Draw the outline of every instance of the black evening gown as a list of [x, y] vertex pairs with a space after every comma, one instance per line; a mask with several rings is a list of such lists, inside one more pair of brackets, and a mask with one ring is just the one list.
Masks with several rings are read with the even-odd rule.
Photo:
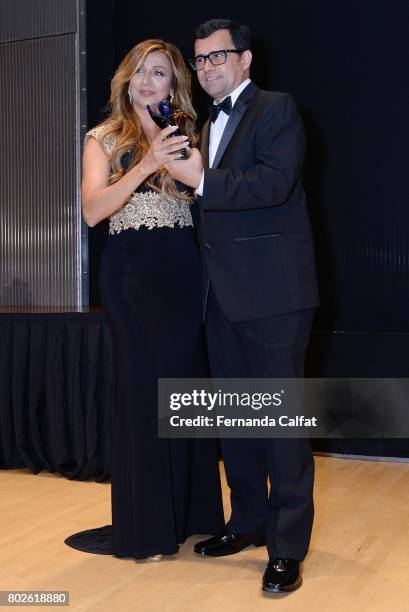
[[66, 544], [83, 551], [124, 557], [143, 558], [157, 554], [173, 554], [187, 537], [194, 534], [214, 534], [223, 530], [224, 524], [219, 474], [217, 441], [210, 439], [159, 439], [157, 433], [157, 377], [204, 377], [209, 376], [202, 319], [201, 276], [201, 262], [194, 228], [190, 226], [180, 227], [176, 223], [174, 227], [132, 228], [108, 235], [101, 260], [100, 283], [104, 311], [108, 319], [113, 341], [116, 388], [116, 401], [113, 417], [112, 458], [112, 525], [83, 531], [67, 538]]

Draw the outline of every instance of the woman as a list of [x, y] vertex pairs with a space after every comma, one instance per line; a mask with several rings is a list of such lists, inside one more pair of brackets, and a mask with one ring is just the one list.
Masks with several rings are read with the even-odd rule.
[[[162, 377], [208, 377], [201, 319], [201, 279], [200, 260], [190, 209], [193, 197], [188, 188], [173, 181], [164, 167], [170, 160], [183, 157], [180, 151], [196, 143], [194, 121], [196, 117], [190, 99], [190, 77], [180, 52], [174, 45], [158, 40], [148, 40], [135, 46], [122, 61], [111, 83], [111, 114], [102, 124], [88, 132], [84, 149], [82, 194], [84, 219], [91, 226], [108, 217], [109, 231], [101, 262], [100, 284], [103, 306], [112, 332], [115, 367], [116, 393], [113, 428], [112, 469], [112, 525], [75, 534], [66, 541], [69, 545], [89, 552], [110, 553], [120, 557], [160, 559], [163, 555], [177, 552], [178, 544], [194, 533], [218, 533], [224, 526], [215, 440], [157, 439], [157, 378]], [[158, 129], [146, 109], [171, 96], [173, 107], [186, 113], [181, 131], [184, 135], [167, 138], [175, 128]]]

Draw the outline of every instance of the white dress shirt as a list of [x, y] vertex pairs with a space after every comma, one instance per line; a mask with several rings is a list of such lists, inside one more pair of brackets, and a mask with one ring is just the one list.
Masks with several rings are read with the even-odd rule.
[[[219, 114], [215, 122], [210, 122], [209, 145], [209, 167], [211, 168], [225, 128], [229, 117], [222, 109]], [[235, 89], [230, 94], [232, 105], [232, 109], [242, 91], [244, 90], [251, 81], [250, 79], [246, 79]], [[204, 172], [203, 170], [200, 183], [198, 187], [195, 191], [195, 195], [203, 196], [204, 180]], [[226, 96], [219, 101], [220, 103], [229, 96]]]

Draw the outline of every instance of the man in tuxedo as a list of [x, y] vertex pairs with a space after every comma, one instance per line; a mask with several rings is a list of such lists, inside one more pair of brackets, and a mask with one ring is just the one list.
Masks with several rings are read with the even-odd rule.
[[[229, 20], [214, 19], [199, 26], [196, 32], [195, 55], [191, 62], [203, 89], [213, 98], [210, 117], [203, 129], [201, 153], [194, 149], [188, 161], [173, 161], [167, 168], [174, 178], [196, 189], [200, 214], [199, 235], [208, 278], [205, 300], [205, 321], [212, 376], [223, 378], [294, 378], [303, 376], [304, 359], [318, 297], [312, 239], [301, 178], [304, 153], [304, 129], [294, 101], [288, 94], [260, 90], [249, 78], [252, 58], [249, 28]], [[269, 558], [262, 585], [263, 590], [274, 592], [289, 592], [302, 585], [300, 565], [308, 551], [313, 519], [313, 495], [314, 463], [309, 440], [304, 438], [268, 439], [221, 439], [222, 452], [231, 496], [231, 516], [223, 533], [195, 545], [195, 553], [211, 556], [222, 556], [237, 553], [249, 545], [267, 545]]]

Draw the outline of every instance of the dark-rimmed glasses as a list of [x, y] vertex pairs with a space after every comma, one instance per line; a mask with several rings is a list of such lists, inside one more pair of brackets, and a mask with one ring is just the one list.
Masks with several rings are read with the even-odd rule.
[[242, 53], [242, 50], [232, 49], [224, 49], [222, 50], [217, 50], [213, 51], [206, 55], [199, 55], [193, 58], [189, 59], [189, 63], [193, 70], [198, 71], [204, 69], [207, 58], [213, 66], [220, 65], [226, 62], [228, 53]]

